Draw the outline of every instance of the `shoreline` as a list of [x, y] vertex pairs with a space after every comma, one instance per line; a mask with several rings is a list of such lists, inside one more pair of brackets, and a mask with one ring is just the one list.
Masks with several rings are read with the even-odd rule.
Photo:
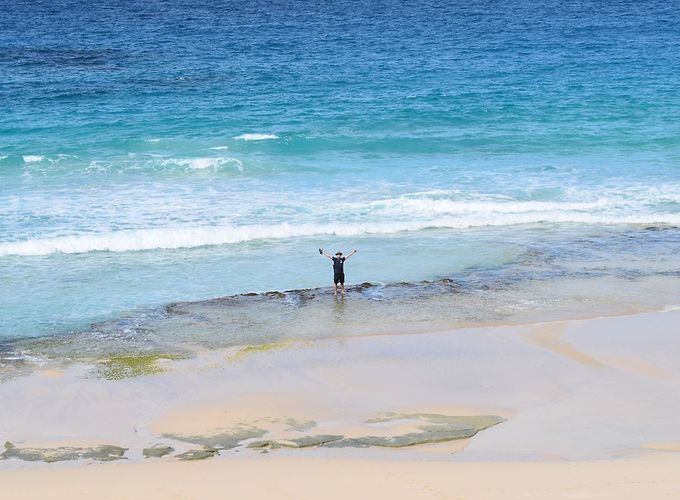
[[[626, 296], [612, 300], [588, 293], [568, 292], [564, 297], [554, 296], [536, 309], [516, 306], [526, 300], [531, 305], [540, 290], [514, 289], [501, 282], [479, 288], [447, 278], [434, 280], [385, 284], [363, 283], [350, 286], [346, 297], [333, 297], [331, 287], [237, 294], [196, 301], [173, 302], [161, 308], [94, 323], [84, 330], [46, 336], [2, 339], [0, 346], [0, 382], [52, 366], [62, 368], [71, 364], [91, 363], [112, 358], [136, 358], [179, 359], [225, 349], [354, 338], [434, 333], [469, 328], [536, 325], [546, 322], [587, 320], [676, 310], [674, 289], [665, 301], [647, 300], [633, 304], [628, 303]], [[646, 288], [663, 286], [672, 277], [657, 276], [636, 282], [642, 296]], [[566, 287], [586, 290], [588, 280], [567, 281]], [[554, 287], [564, 287], [566, 283], [554, 282]], [[508, 294], [516, 296], [508, 301]]]

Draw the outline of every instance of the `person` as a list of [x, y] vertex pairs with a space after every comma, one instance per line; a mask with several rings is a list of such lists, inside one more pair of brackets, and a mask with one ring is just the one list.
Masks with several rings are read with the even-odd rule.
[[341, 256], [343, 255], [341, 251], [336, 252], [334, 257], [323, 251], [323, 249], [319, 249], [319, 253], [327, 257], [333, 261], [334, 279], [334, 295], [338, 296], [337, 295], [338, 289], [338, 283], [341, 287], [341, 294], [344, 295], [345, 294], [344, 287], [345, 278], [344, 271], [344, 262], [358, 251], [355, 249], [349, 254], [345, 257]]

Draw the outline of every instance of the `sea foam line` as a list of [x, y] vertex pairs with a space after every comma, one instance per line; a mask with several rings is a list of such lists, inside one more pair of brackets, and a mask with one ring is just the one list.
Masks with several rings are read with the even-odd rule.
[[144, 229], [93, 234], [84, 234], [4, 243], [0, 244], [0, 257], [9, 255], [35, 256], [59, 253], [73, 254], [100, 251], [121, 252], [166, 249], [194, 248], [205, 246], [240, 243], [245, 241], [333, 235], [344, 237], [417, 231], [428, 229], [464, 229], [474, 227], [515, 225], [541, 223], [633, 224], [680, 224], [680, 215], [644, 215], [616, 217], [593, 214], [537, 214], [523, 213], [468, 217], [446, 218], [433, 220], [337, 224], [309, 224], [291, 225], [287, 223], [274, 225], [224, 226], [206, 226]]

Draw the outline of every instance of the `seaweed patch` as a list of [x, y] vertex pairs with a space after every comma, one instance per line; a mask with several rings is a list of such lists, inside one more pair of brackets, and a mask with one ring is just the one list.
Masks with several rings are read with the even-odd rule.
[[98, 376], [107, 380], [120, 380], [164, 373], [169, 370], [158, 363], [163, 360], [173, 360], [186, 359], [186, 355], [170, 354], [149, 354], [151, 355], [133, 356], [122, 356], [112, 357], [97, 363], [95, 371]]
[[313, 344], [310, 342], [299, 344], [283, 342], [277, 342], [275, 343], [271, 343], [249, 346], [241, 349], [235, 353], [225, 357], [224, 359], [231, 362], [239, 361], [251, 354], [263, 353], [277, 350], [290, 349], [298, 349], [312, 346]]

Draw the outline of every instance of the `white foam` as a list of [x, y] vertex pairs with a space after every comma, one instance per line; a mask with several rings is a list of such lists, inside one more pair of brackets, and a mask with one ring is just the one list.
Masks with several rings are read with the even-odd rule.
[[22, 241], [0, 244], [0, 256], [13, 255], [47, 255], [55, 253], [84, 253], [96, 251], [120, 252], [165, 249], [191, 248], [204, 246], [239, 243], [245, 241], [317, 236], [323, 235], [352, 236], [395, 233], [440, 228], [459, 229], [488, 226], [510, 226], [523, 224], [550, 223], [627, 224], [680, 224], [680, 214], [670, 214], [662, 217], [652, 214], [623, 217], [613, 217], [596, 214], [553, 213], [489, 214], [464, 217], [449, 217], [430, 220], [391, 222], [361, 223], [306, 224], [292, 225], [286, 223], [274, 225], [222, 226], [175, 227], [112, 232], [96, 234], [87, 234]]
[[371, 202], [371, 208], [379, 210], [401, 211], [407, 213], [443, 214], [504, 213], [508, 214], [519, 213], [558, 211], [587, 211], [609, 206], [608, 200], [602, 199], [592, 202], [562, 202], [518, 201], [509, 202], [487, 201], [454, 201], [446, 199], [435, 199], [423, 198], [419, 199], [401, 198], [395, 199]]
[[36, 155], [25, 155], [24, 154], [23, 159], [25, 163], [32, 163], [39, 162], [43, 161], [45, 157], [44, 156]]
[[211, 169], [216, 171], [223, 167], [235, 168], [244, 173], [244, 167], [242, 161], [237, 158], [224, 156], [216, 157], [181, 158], [171, 158], [161, 155], [146, 153], [138, 155], [131, 152], [130, 156], [135, 159], [130, 162], [121, 161], [99, 160], [93, 160], [85, 169], [86, 172], [108, 173], [119, 171], [132, 171], [136, 170], [143, 171], [171, 171], [180, 168], [186, 171], [202, 170]]
[[217, 147], [212, 147], [209, 149], [214, 150], [220, 151], [223, 150], [227, 150], [230, 148], [227, 146], [215, 146]]
[[193, 170], [199, 170], [211, 168], [216, 169], [223, 165], [230, 164], [235, 164], [239, 171], [243, 172], [243, 164], [239, 159], [230, 157], [218, 157], [214, 158], [208, 157], [203, 158], [173, 159], [163, 161], [164, 165], [173, 164], [187, 167]]
[[8, 158], [8, 155], [0, 155], [0, 161], [4, 160], [4, 159]]
[[152, 138], [150, 139], [144, 139], [145, 142], [156, 143], [161, 141], [161, 139], [159, 138]]
[[279, 136], [271, 134], [260, 134], [254, 133], [256, 134], [242, 134], [233, 138], [239, 140], [252, 141], [257, 141], [274, 139], [278, 139]]

